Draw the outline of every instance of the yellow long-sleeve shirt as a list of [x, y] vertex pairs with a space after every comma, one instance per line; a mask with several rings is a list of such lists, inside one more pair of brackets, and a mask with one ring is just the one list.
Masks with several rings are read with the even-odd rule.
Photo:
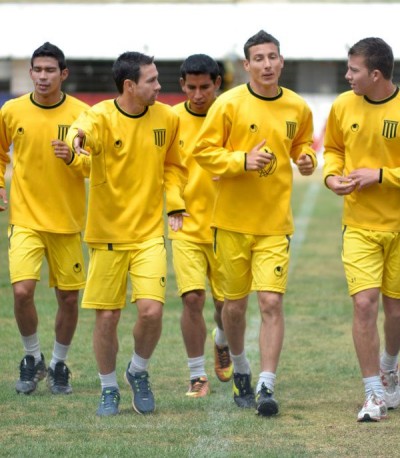
[[50, 141], [55, 140], [64, 140], [71, 123], [90, 106], [75, 98], [65, 94], [58, 104], [51, 106], [43, 106], [34, 101], [32, 94], [26, 94], [20, 97], [7, 101], [0, 110], [0, 187], [5, 187], [5, 175], [6, 167], [12, 156], [12, 172], [10, 196], [10, 210], [9, 223], [36, 230], [57, 233], [75, 233], [83, 231], [85, 220], [86, 194], [84, 178], [88, 176], [90, 171], [90, 159], [76, 156], [68, 166], [64, 161], [56, 157]]
[[400, 231], [400, 214], [399, 209], [400, 193], [400, 96], [398, 89], [390, 98], [379, 102], [373, 102], [364, 97], [355, 95], [353, 91], [349, 91], [342, 94], [334, 101], [327, 122], [324, 145], [324, 179], [330, 175], [346, 175], [357, 168], [370, 168], [381, 169], [381, 179], [379, 183], [344, 196], [343, 224], [365, 229], [387, 231]]
[[122, 111], [115, 100], [106, 100], [95, 105], [81, 116], [71, 127], [67, 140], [71, 147], [79, 126], [85, 133], [85, 146], [91, 151], [92, 163], [88, 207], [88, 215], [84, 239], [90, 244], [131, 244], [164, 235], [163, 207], [165, 190], [167, 213], [186, 209], [182, 196], [187, 174], [182, 164], [179, 149], [179, 119], [170, 106], [157, 102], [139, 115], [133, 116]]
[[169, 239], [181, 239], [199, 243], [212, 243], [213, 240], [211, 226], [211, 219], [217, 187], [217, 183], [213, 180], [213, 176], [199, 165], [194, 159], [192, 153], [197, 140], [198, 135], [206, 115], [197, 114], [190, 111], [187, 101], [174, 106], [173, 108], [180, 118], [180, 137], [181, 151], [184, 164], [188, 170], [188, 182], [184, 191], [184, 198], [186, 206], [186, 210], [190, 216], [185, 218], [182, 230], [175, 232], [169, 229]]
[[[276, 235], [291, 234], [294, 228], [291, 208], [292, 174], [292, 160], [296, 161], [302, 153], [309, 154], [316, 166], [315, 152], [311, 149], [313, 128], [312, 114], [307, 104], [299, 95], [283, 87], [275, 98], [265, 98], [254, 93], [249, 85], [244, 84], [230, 90], [219, 96], [210, 109], [199, 135], [199, 139], [193, 153], [200, 165], [220, 177], [212, 221], [213, 226], [237, 232], [258, 235]], [[275, 160], [259, 172], [245, 172], [245, 153], [265, 139], [268, 148], [275, 154]]]

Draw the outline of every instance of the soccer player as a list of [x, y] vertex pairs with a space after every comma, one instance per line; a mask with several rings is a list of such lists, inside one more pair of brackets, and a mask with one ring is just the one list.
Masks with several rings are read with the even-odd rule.
[[[16, 384], [17, 393], [30, 394], [36, 390], [38, 382], [47, 376], [47, 382], [52, 394], [71, 394], [70, 371], [65, 362], [77, 324], [79, 290], [85, 286], [85, 272], [81, 236], [84, 225], [86, 199], [85, 194], [85, 179], [90, 173], [90, 159], [73, 155], [64, 141], [70, 125], [89, 106], [77, 99], [62, 92], [62, 85], [69, 75], [64, 53], [56, 46], [47, 42], [35, 50], [31, 58], [30, 74], [34, 88], [33, 92], [5, 102], [0, 112], [0, 198], [3, 202], [2, 211], [7, 207], [5, 175], [6, 166], [12, 156], [12, 170], [10, 208], [8, 236], [9, 240], [9, 268], [14, 297], [14, 312], [24, 348], [25, 355], [20, 364], [20, 377]], [[55, 339], [52, 356], [47, 370], [38, 335], [38, 316], [34, 298], [36, 285], [40, 278], [40, 271], [45, 256], [49, 267], [49, 286], [54, 287], [58, 306], [55, 322]]]
[[180, 70], [180, 85], [187, 97], [186, 101], [175, 106], [174, 110], [180, 117], [180, 140], [184, 163], [189, 173], [188, 182], [184, 192], [186, 209], [190, 216], [185, 221], [184, 226], [180, 232], [169, 231], [169, 236], [172, 240], [173, 261], [179, 293], [182, 298], [183, 308], [181, 319], [181, 328], [188, 359], [188, 365], [190, 373], [190, 384], [186, 395], [195, 398], [206, 396], [211, 391], [205, 367], [205, 357], [204, 352], [207, 333], [206, 325], [203, 315], [203, 310], [206, 298], [206, 278], [209, 280], [215, 308], [214, 317], [217, 325], [213, 331], [214, 365], [217, 377], [225, 383], [232, 378], [232, 366], [221, 317], [223, 302], [220, 273], [212, 244], [211, 215], [217, 186], [211, 174], [200, 167], [193, 157], [192, 152], [196, 142], [198, 133], [203, 123], [209, 108], [214, 101], [221, 84], [221, 77], [218, 63], [206, 54], [195, 54], [188, 57], [182, 64]]
[[150, 383], [148, 369], [150, 358], [160, 338], [167, 272], [163, 214], [164, 190], [169, 223], [175, 231], [180, 229], [185, 211], [185, 204], [182, 197], [187, 173], [181, 162], [179, 150], [179, 119], [169, 106], [156, 101], [160, 88], [157, 69], [152, 57], [136, 52], [125, 52], [115, 60], [112, 71], [119, 95], [115, 100], [108, 100], [98, 103], [80, 117], [70, 129], [67, 141], [80, 155], [85, 147], [90, 150], [92, 161], [85, 239], [90, 249], [90, 256], [87, 285], [82, 300], [82, 307], [96, 310], [93, 342], [102, 390], [97, 416], [117, 415], [119, 411], [120, 394], [116, 373], [116, 361], [118, 349], [117, 327], [126, 301], [128, 275], [132, 284], [131, 302], [136, 302], [137, 319], [133, 329], [134, 351], [125, 373], [126, 379], [133, 391], [133, 407], [140, 415], [155, 411], [155, 402]]
[[[387, 416], [387, 408], [397, 408], [400, 403], [400, 392], [398, 382], [398, 354], [400, 346], [400, 217], [399, 209], [400, 193], [400, 138], [398, 129], [400, 118], [400, 101], [399, 88], [392, 82], [394, 63], [392, 48], [380, 38], [369, 37], [359, 41], [349, 49], [347, 71], [345, 77], [352, 89], [342, 94], [334, 101], [328, 119], [325, 137], [324, 166], [324, 178], [326, 186], [339, 196], [344, 196], [344, 206], [342, 218], [343, 230], [343, 244], [342, 257], [349, 291], [353, 304], [353, 339], [365, 388], [365, 402], [358, 414], [358, 421], [379, 421]], [[380, 342], [377, 324], [380, 294], [385, 317], [384, 326], [384, 350], [379, 358]]]
[[[234, 401], [241, 408], [256, 408], [259, 415], [270, 416], [278, 414], [278, 404], [274, 396], [276, 373], [284, 337], [283, 297], [286, 287], [288, 271], [290, 240], [294, 229], [290, 202], [292, 189], [292, 160], [296, 163], [301, 174], [311, 175], [317, 163], [315, 154], [311, 147], [313, 129], [312, 114], [306, 102], [294, 92], [280, 86], [278, 82], [284, 63], [278, 39], [262, 30], [247, 40], [244, 46], [244, 69], [249, 73], [249, 83], [240, 85], [219, 96], [209, 110], [194, 151], [194, 157], [201, 165], [215, 175], [220, 176], [212, 221], [214, 229], [214, 248], [222, 266], [224, 302], [222, 319], [234, 367], [233, 383]], [[261, 320], [259, 343], [261, 372], [256, 387], [256, 398], [251, 382], [251, 368], [244, 347], [248, 296], [251, 290], [257, 291]]]

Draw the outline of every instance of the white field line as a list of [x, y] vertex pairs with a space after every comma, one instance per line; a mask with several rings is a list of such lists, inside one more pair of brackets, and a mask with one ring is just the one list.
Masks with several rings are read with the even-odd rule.
[[[304, 196], [302, 204], [298, 211], [294, 216], [295, 231], [291, 241], [290, 256], [289, 277], [288, 281], [290, 284], [290, 277], [299, 255], [302, 246], [306, 238], [309, 225], [321, 187], [320, 181], [312, 181], [309, 185]], [[258, 367], [258, 356], [259, 350], [258, 343], [258, 339], [260, 320], [256, 293], [252, 293], [249, 298], [248, 313], [247, 317], [248, 321], [246, 331], [246, 351], [249, 355], [255, 367]], [[254, 359], [251, 355], [257, 355]]]
[[[318, 195], [321, 186], [319, 182], [311, 182], [305, 194], [303, 202], [299, 210], [298, 214], [294, 215], [295, 225], [295, 235], [292, 239], [291, 246], [291, 267], [289, 270], [289, 277], [298, 256], [299, 251], [306, 237], [310, 219], [313, 212]], [[257, 382], [259, 370], [259, 360], [258, 339], [260, 320], [256, 293], [252, 293], [249, 298], [246, 334], [246, 351], [251, 363], [253, 374], [253, 385]], [[206, 451], [208, 447], [215, 447], [215, 439], [210, 437], [199, 437], [193, 444], [188, 453], [188, 457], [194, 457]], [[217, 430], [222, 417], [214, 411], [210, 410], [208, 420], [210, 424], [215, 425], [215, 429]], [[234, 449], [234, 444], [230, 441], [219, 438], [219, 447], [223, 450], [225, 454], [228, 454], [230, 449]], [[233, 402], [232, 396], [226, 398], [226, 402]]]

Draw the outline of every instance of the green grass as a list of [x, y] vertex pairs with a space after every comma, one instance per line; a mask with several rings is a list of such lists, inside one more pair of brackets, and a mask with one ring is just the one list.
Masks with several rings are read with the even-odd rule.
[[[132, 328], [135, 318], [135, 306], [130, 304], [124, 310], [119, 327], [120, 346], [117, 369], [121, 391], [121, 416], [110, 418], [96, 418], [95, 413], [100, 393], [96, 364], [92, 349], [93, 311], [81, 310], [78, 327], [68, 361], [73, 374], [73, 394], [67, 397], [52, 397], [42, 381], [35, 395], [27, 396], [16, 395], [14, 387], [23, 350], [13, 315], [12, 292], [8, 278], [6, 224], [7, 214], [0, 214], [0, 321], [1, 325], [0, 366], [0, 457], [245, 457], [381, 457], [397, 450], [400, 412], [392, 411], [387, 421], [376, 424], [359, 424], [354, 420], [363, 400], [363, 388], [351, 336], [352, 306], [348, 296], [340, 257], [341, 235], [340, 221], [341, 199], [326, 190], [318, 176], [310, 178], [296, 177], [293, 204], [298, 229], [292, 244], [292, 262], [288, 288], [285, 298], [286, 335], [277, 376], [276, 393], [282, 413], [276, 418], [259, 418], [251, 411], [238, 409], [233, 402], [230, 383], [220, 383], [213, 372], [211, 333], [213, 326], [211, 300], [207, 301], [205, 313], [209, 332], [206, 353], [208, 373], [211, 381], [212, 395], [205, 399], [188, 399], [184, 396], [188, 382], [186, 358], [179, 325], [181, 306], [171, 268], [164, 314], [162, 337], [152, 358], [150, 372], [157, 405], [156, 414], [149, 416], [139, 416], [131, 409], [131, 394], [123, 379], [123, 374], [132, 352]], [[38, 284], [36, 299], [40, 320], [39, 330], [42, 348], [47, 360], [51, 357], [55, 308], [54, 293], [47, 286], [47, 273], [44, 267], [42, 281]], [[255, 380], [259, 372], [258, 343], [259, 312], [253, 294], [248, 311], [247, 348]]]

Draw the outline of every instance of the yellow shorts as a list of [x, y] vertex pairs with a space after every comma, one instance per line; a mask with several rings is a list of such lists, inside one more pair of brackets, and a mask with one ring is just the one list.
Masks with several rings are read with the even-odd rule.
[[208, 278], [212, 295], [216, 299], [223, 301], [224, 297], [221, 289], [222, 277], [219, 267], [219, 263], [214, 253], [212, 244], [197, 243], [184, 240], [172, 240], [171, 244], [172, 248], [174, 269], [178, 288], [178, 292], [180, 296], [189, 291], [198, 290], [206, 290], [206, 278]]
[[11, 283], [31, 279], [39, 281], [43, 258], [46, 257], [49, 268], [49, 287], [56, 287], [62, 290], [75, 290], [82, 289], [85, 285], [85, 270], [82, 246], [81, 234], [60, 234], [38, 231], [28, 228], [13, 225], [9, 225], [8, 230], [9, 250], [8, 248], [10, 277]]
[[286, 289], [288, 275], [289, 259], [290, 236], [286, 235], [270, 236], [258, 236], [226, 231], [218, 228], [214, 230], [215, 240], [214, 246], [217, 257], [220, 261], [223, 278], [223, 288], [224, 296], [229, 299], [239, 299], [244, 297], [252, 291], [266, 291], [284, 293]]
[[132, 284], [131, 303], [139, 299], [152, 299], [165, 303], [166, 276], [167, 272], [166, 251], [163, 236], [143, 242], [137, 243], [128, 250], [102, 250], [93, 248], [89, 249], [90, 259], [89, 263], [87, 284], [82, 299], [82, 308], [112, 310], [125, 308], [126, 303], [128, 274]]
[[382, 293], [387, 296], [396, 299], [400, 299], [400, 234], [396, 232], [389, 232], [365, 230], [347, 226], [343, 226], [343, 242], [342, 259], [344, 266], [348, 286], [349, 294], [353, 295], [358, 292], [372, 288], [380, 288]]

